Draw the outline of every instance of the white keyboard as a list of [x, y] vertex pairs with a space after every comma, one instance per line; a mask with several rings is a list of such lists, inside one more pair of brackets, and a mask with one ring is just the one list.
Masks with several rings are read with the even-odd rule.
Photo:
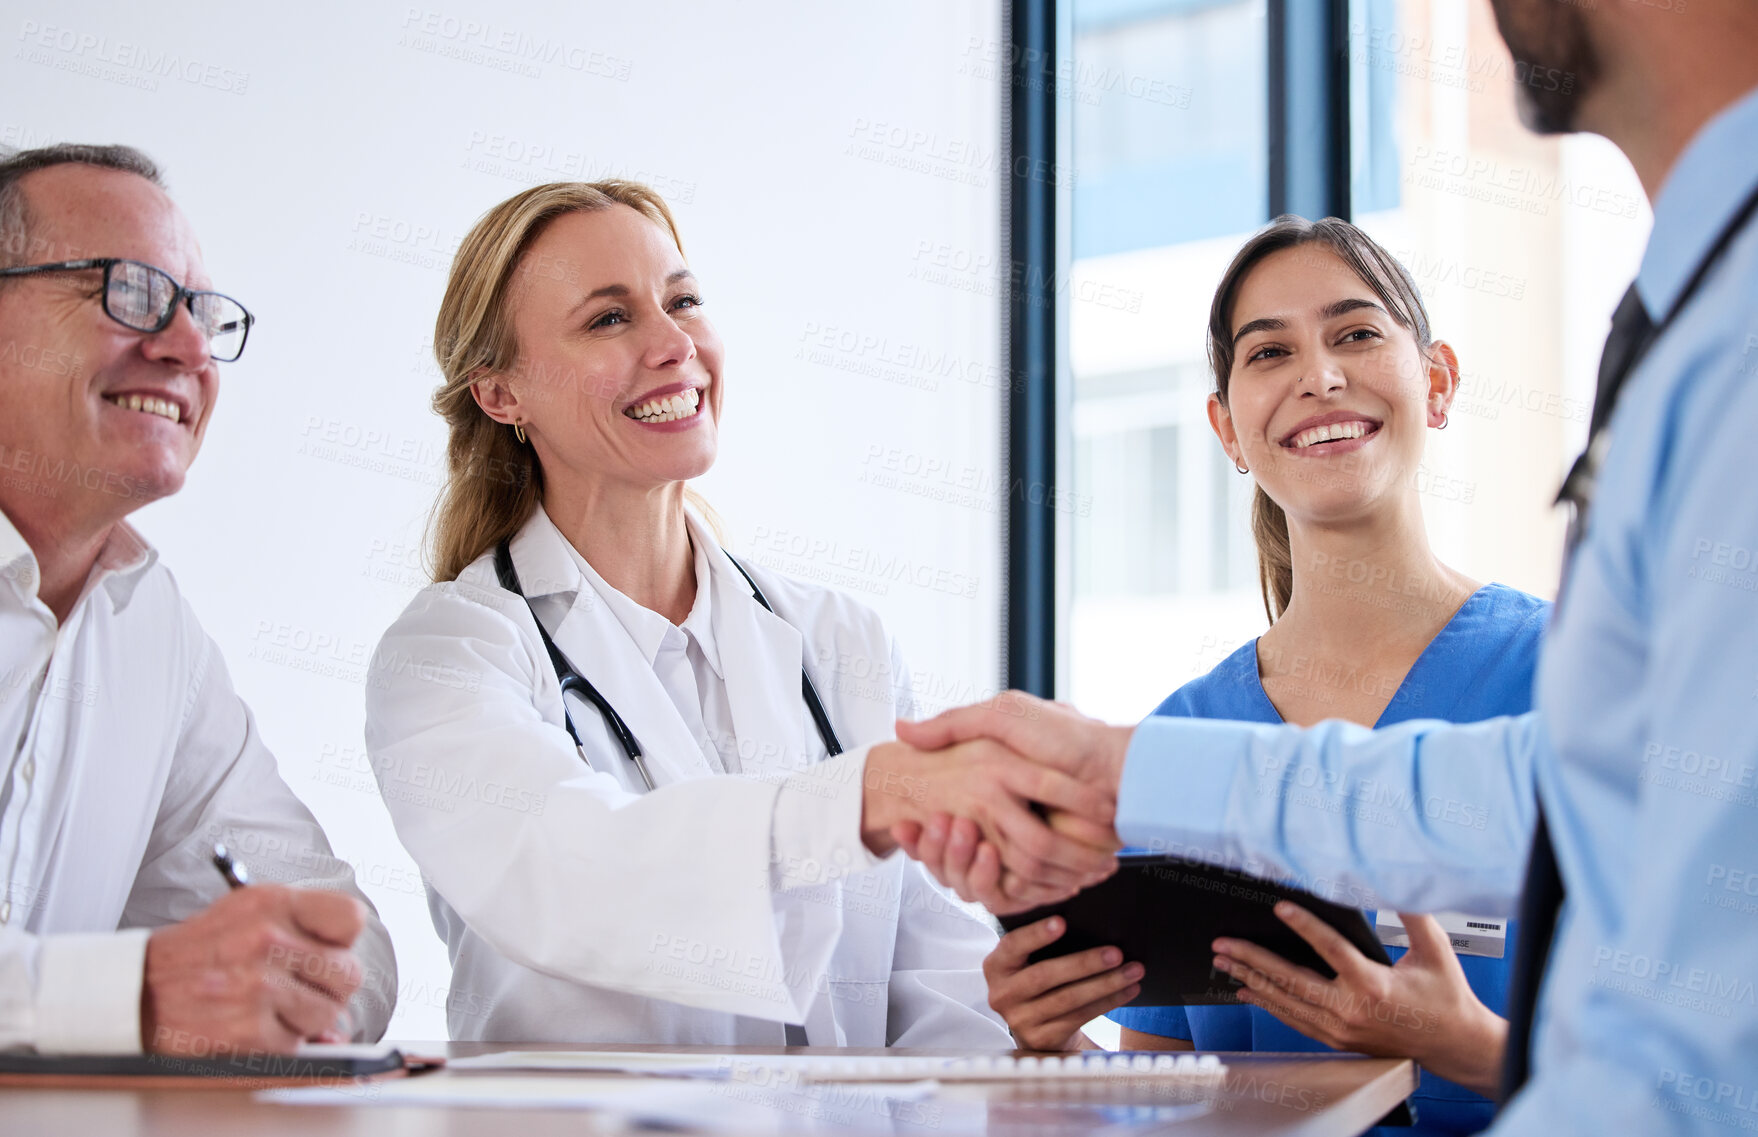
[[1228, 1069], [1216, 1055], [1091, 1052], [1056, 1056], [894, 1057], [749, 1056], [753, 1065], [775, 1066], [795, 1071], [803, 1082], [901, 1081], [933, 1080], [947, 1082], [1048, 1081], [1136, 1078], [1204, 1083], [1223, 1080]]
[[447, 1069], [456, 1072], [493, 1071], [554, 1071], [650, 1075], [751, 1081], [781, 1073], [796, 1083], [903, 1082], [1024, 1082], [1061, 1084], [1139, 1081], [1168, 1086], [1207, 1088], [1220, 1086], [1228, 1070], [1215, 1054], [1098, 1051], [1046, 1056], [980, 1055], [976, 1056], [856, 1055], [843, 1056], [822, 1053], [738, 1054], [552, 1050], [548, 1051], [503, 1051], [451, 1060]]

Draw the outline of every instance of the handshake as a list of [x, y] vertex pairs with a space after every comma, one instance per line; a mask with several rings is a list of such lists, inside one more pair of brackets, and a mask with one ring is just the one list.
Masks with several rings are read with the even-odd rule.
[[898, 723], [899, 741], [874, 745], [867, 758], [863, 802], [862, 839], [880, 856], [900, 847], [964, 900], [979, 902], [1000, 916], [1060, 901], [1107, 878], [1116, 870], [1119, 841], [1114, 828], [1118, 788], [1132, 729], [1105, 725], [1064, 705], [1009, 691], [983, 704], [958, 708], [921, 723]]

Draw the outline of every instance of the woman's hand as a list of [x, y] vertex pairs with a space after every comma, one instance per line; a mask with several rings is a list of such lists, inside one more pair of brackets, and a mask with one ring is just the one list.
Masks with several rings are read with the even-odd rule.
[[[897, 824], [890, 831], [891, 839], [910, 857], [918, 861], [935, 878], [968, 903], [978, 903], [997, 915], [1010, 915], [1066, 900], [1080, 891], [1080, 887], [1060, 887], [1030, 883], [1004, 867], [996, 847], [984, 839], [980, 827], [969, 818], [954, 818], [943, 812], [932, 814], [926, 824], [910, 821]], [[1085, 824], [1062, 813], [1052, 813], [1047, 823], [1052, 831], [1081, 842], [1094, 840], [1090, 832], [1081, 827]]]
[[954, 818], [943, 812], [933, 814], [926, 824], [910, 821], [893, 827], [890, 835], [907, 856], [920, 862], [928, 873], [966, 902], [981, 904], [997, 915], [1008, 915], [1069, 898], [1076, 890], [1064, 888], [1029, 887], [1002, 868], [997, 848], [983, 839], [980, 828], [969, 818]]
[[1124, 963], [1120, 949], [1102, 946], [1028, 965], [1028, 956], [1064, 935], [1066, 922], [1054, 915], [1005, 934], [983, 964], [991, 1007], [1003, 1017], [1022, 1047], [1037, 1050], [1071, 1050], [1095, 1047], [1080, 1030], [1084, 1024], [1135, 998], [1144, 969], [1140, 963]]
[[1491, 1097], [1496, 1090], [1508, 1024], [1481, 1003], [1470, 988], [1445, 932], [1431, 916], [1401, 914], [1411, 945], [1402, 959], [1389, 967], [1366, 958], [1337, 931], [1304, 909], [1285, 901], [1276, 905], [1276, 914], [1311, 945], [1338, 974], [1332, 981], [1254, 944], [1228, 938], [1214, 940], [1215, 967], [1247, 984], [1240, 1000], [1265, 1009], [1291, 1027], [1335, 1049], [1385, 1056], [1411, 1057], [1436, 1074]]

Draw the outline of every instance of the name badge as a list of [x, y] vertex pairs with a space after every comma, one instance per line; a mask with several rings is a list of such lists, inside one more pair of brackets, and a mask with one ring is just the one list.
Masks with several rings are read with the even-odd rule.
[[[1435, 913], [1434, 917], [1447, 935], [1456, 954], [1503, 959], [1506, 945], [1506, 921], [1494, 918], [1452, 913]], [[1408, 932], [1396, 912], [1383, 910], [1376, 913], [1375, 929], [1380, 942], [1386, 946], [1409, 947]]]

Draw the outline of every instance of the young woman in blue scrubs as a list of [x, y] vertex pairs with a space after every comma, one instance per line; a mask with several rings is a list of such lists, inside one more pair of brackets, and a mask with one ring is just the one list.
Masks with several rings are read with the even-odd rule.
[[[1444, 428], [1459, 379], [1455, 352], [1432, 336], [1418, 289], [1401, 265], [1353, 224], [1283, 217], [1248, 241], [1223, 278], [1210, 308], [1209, 351], [1217, 386], [1209, 401], [1210, 421], [1230, 460], [1257, 481], [1252, 520], [1270, 629], [1161, 703], [1155, 714], [1306, 724], [1336, 718], [1377, 726], [1423, 717], [1466, 722], [1527, 711], [1538, 643], [1550, 605], [1504, 585], [1476, 583], [1434, 557], [1424, 529], [1418, 475], [1427, 430]], [[1455, 955], [1448, 936], [1431, 916], [1404, 915], [1412, 947], [1388, 947], [1392, 968], [1373, 962], [1297, 907], [1282, 914], [1339, 972], [1330, 982], [1253, 945], [1217, 940], [1216, 965], [1248, 981], [1243, 1006], [1118, 1008], [1136, 995], [1142, 968], [1103, 947], [1027, 966], [1025, 958], [1063, 932], [1054, 918], [1009, 933], [985, 963], [992, 1002], [1024, 1045], [1048, 1049], [1089, 1045], [1079, 1026], [1107, 1010], [1123, 1028], [1123, 1048], [1283, 1051], [1347, 1050], [1415, 1058], [1424, 1066], [1415, 1127], [1388, 1133], [1469, 1134], [1487, 1126], [1506, 1033], [1503, 1009], [1514, 928], [1501, 958]], [[936, 821], [918, 842], [917, 854], [973, 881], [996, 863], [963, 822], [947, 827]]]

